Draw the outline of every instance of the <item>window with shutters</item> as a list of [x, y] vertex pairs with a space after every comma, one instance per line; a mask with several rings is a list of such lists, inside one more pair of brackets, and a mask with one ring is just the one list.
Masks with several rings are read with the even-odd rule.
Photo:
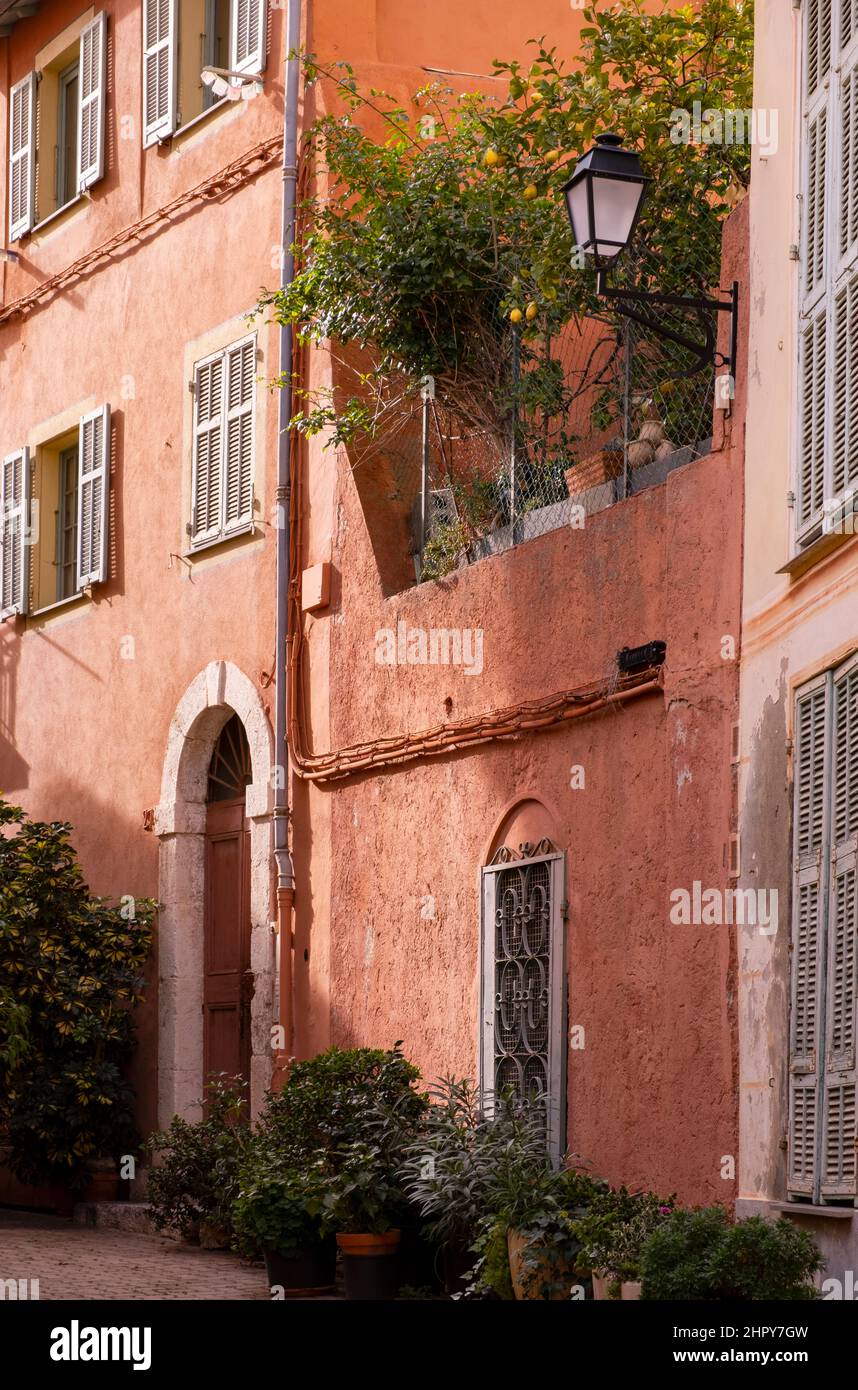
[[504, 846], [482, 873], [482, 1004], [480, 1052], [481, 1090], [490, 1096], [508, 1090], [521, 1098], [545, 1097], [551, 1150], [558, 1160], [565, 1146], [565, 1018], [563, 924], [563, 857], [549, 841], [523, 845], [516, 851]]
[[17, 527], [2, 539], [4, 572], [3, 617], [18, 613], [37, 614], [74, 599], [107, 578], [107, 549], [109, 498], [110, 407], [104, 406], [80, 419], [76, 427], [39, 445], [35, 450], [20, 450], [6, 457], [3, 476], [12, 514], [24, 517], [23, 549]]
[[237, 73], [261, 73], [265, 68], [267, 37], [267, 6], [265, 0], [143, 0], [143, 139], [146, 146], [168, 138], [217, 106], [226, 105], [201, 80], [202, 68], [210, 66]]
[[854, 1203], [856, 1196], [856, 985], [858, 914], [856, 907], [856, 848], [858, 844], [858, 656], [814, 680], [796, 694], [794, 757], [794, 849], [789, 1080], [788, 1187], [792, 1199], [834, 1204]]
[[844, 517], [852, 516], [852, 498], [858, 484], [858, 7], [849, 0], [803, 0], [802, 138], [802, 237], [799, 352], [800, 411], [797, 435], [796, 498], [796, 545], [802, 549], [828, 531], [852, 532]]
[[254, 513], [254, 454], [256, 383], [256, 336], [252, 335], [195, 364], [193, 383], [193, 430], [191, 492], [191, 516], [188, 528], [192, 551], [252, 530]]
[[63, 210], [73, 205], [83, 192], [103, 176], [106, 85], [106, 15], [102, 12], [90, 21], [74, 24], [37, 56], [36, 70], [14, 85], [10, 93], [9, 160], [9, 237], [14, 241]]

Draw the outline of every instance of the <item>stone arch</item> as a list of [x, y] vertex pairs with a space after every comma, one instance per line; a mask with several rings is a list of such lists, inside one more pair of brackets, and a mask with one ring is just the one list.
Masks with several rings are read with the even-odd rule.
[[251, 1013], [251, 1112], [257, 1114], [272, 1071], [271, 1027], [277, 1020], [275, 940], [272, 931], [272, 795], [273, 735], [261, 697], [250, 679], [230, 661], [213, 661], [195, 677], [180, 700], [170, 724], [154, 828], [159, 840], [159, 1045], [158, 1116], [163, 1128], [176, 1113], [190, 1120], [199, 1118], [203, 1081], [203, 1019], [202, 1015], [206, 801], [208, 767], [218, 734], [234, 712], [241, 720], [249, 743], [253, 779], [246, 790], [246, 815], [250, 832], [251, 968], [255, 977]]

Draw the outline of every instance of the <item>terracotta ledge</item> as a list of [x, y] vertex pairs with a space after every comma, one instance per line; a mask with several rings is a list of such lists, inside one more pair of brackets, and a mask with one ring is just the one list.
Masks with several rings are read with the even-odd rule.
[[772, 1209], [787, 1215], [831, 1218], [841, 1220], [851, 1220], [856, 1214], [857, 1208], [850, 1206], [815, 1205], [793, 1202], [773, 1202], [769, 1204]]

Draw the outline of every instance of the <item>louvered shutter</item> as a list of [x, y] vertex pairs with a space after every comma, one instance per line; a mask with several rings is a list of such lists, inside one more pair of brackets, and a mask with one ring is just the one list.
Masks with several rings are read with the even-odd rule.
[[143, 0], [143, 144], [147, 146], [172, 133], [176, 126], [176, 100], [178, 29], [177, 0]]
[[228, 350], [226, 355], [227, 373], [226, 453], [224, 475], [224, 526], [227, 533], [246, 528], [253, 520], [253, 462], [255, 378], [255, 339], [249, 339]]
[[827, 946], [826, 1038], [821, 1189], [821, 1197], [854, 1198], [856, 1193], [856, 965], [858, 958], [856, 951], [856, 848], [858, 844], [858, 663], [852, 662], [833, 682], [833, 789], [831, 875], [829, 895]]
[[825, 882], [826, 794], [828, 707], [826, 682], [824, 678], [798, 699], [796, 707], [794, 865], [789, 1082], [788, 1188], [792, 1195], [813, 1197], [816, 1177], [821, 1073], [821, 1040]]
[[105, 580], [107, 576], [107, 541], [109, 498], [110, 408], [105, 405], [96, 411], [81, 418], [79, 428], [77, 542], [77, 583], [79, 589]]
[[230, 69], [237, 72], [258, 73], [264, 70], [266, 55], [267, 6], [264, 0], [231, 0], [231, 18]]
[[836, 497], [858, 478], [858, 276], [841, 288], [835, 298], [834, 307], [833, 343], [834, 349], [832, 433], [832, 476], [833, 492]]
[[35, 134], [36, 74], [32, 73], [13, 87], [10, 94], [9, 185], [9, 237], [12, 242], [30, 231], [34, 222], [35, 182]]
[[4, 619], [16, 613], [26, 613], [28, 605], [28, 575], [29, 539], [27, 527], [30, 486], [29, 451], [24, 448], [8, 455], [3, 460], [0, 476], [0, 618]]
[[222, 461], [223, 457], [224, 357], [220, 356], [196, 365], [194, 385], [194, 441], [193, 448], [191, 546], [202, 544], [218, 537], [222, 531]]
[[832, 0], [807, 0], [806, 8], [805, 47], [805, 89], [806, 99], [810, 101], [823, 84], [831, 62], [832, 20]]
[[804, 300], [812, 300], [824, 287], [826, 268], [826, 173], [829, 121], [827, 108], [823, 107], [808, 123], [806, 135], [805, 218], [804, 273]]
[[827, 365], [827, 329], [826, 314], [824, 306], [803, 329], [801, 341], [801, 414], [799, 440], [797, 517], [799, 532], [806, 530], [821, 518], [825, 493], [826, 389]]
[[77, 179], [78, 191], [83, 191], [102, 177], [104, 170], [104, 131], [106, 88], [106, 14], [102, 11], [83, 31], [80, 38]]

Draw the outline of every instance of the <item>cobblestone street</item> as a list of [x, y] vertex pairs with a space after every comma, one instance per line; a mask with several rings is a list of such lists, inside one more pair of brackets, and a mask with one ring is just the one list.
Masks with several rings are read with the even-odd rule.
[[235, 1256], [223, 1251], [207, 1251], [158, 1236], [76, 1226], [70, 1220], [0, 1209], [0, 1280], [38, 1279], [40, 1300], [263, 1300], [269, 1297], [265, 1268], [245, 1265]]

